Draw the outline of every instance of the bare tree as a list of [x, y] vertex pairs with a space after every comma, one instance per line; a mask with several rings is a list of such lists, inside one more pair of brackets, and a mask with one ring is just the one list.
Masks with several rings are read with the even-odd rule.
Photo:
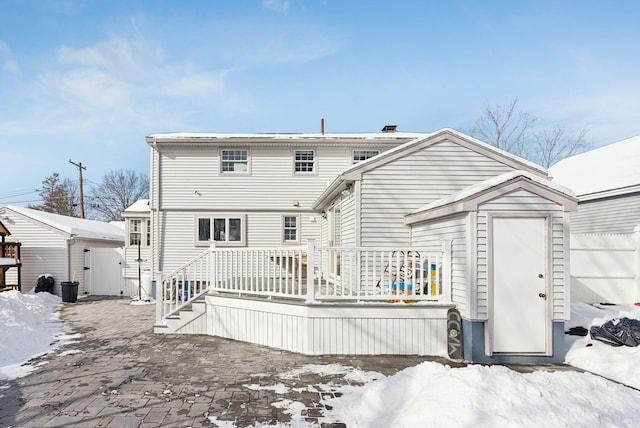
[[46, 178], [42, 182], [42, 188], [37, 190], [42, 200], [42, 205], [31, 205], [28, 207], [47, 212], [69, 216], [78, 217], [78, 187], [77, 183], [67, 178], [61, 181], [58, 173], [54, 173]]
[[560, 160], [589, 149], [591, 145], [584, 140], [588, 130], [583, 129], [578, 132], [574, 132], [561, 125], [557, 125], [546, 128], [536, 128], [537, 118], [522, 110], [518, 109], [518, 98], [508, 104], [487, 107], [469, 131], [471, 135], [487, 143], [548, 168]]
[[91, 211], [96, 213], [95, 217], [107, 221], [121, 220], [123, 211], [132, 204], [142, 198], [148, 198], [149, 192], [149, 181], [146, 175], [142, 174], [137, 175], [134, 171], [128, 170], [117, 170], [105, 174], [101, 183], [91, 188], [90, 195], [90, 205]]
[[526, 155], [527, 143], [531, 130], [537, 119], [536, 117], [531, 116], [528, 112], [517, 109], [518, 100], [517, 98], [505, 105], [489, 106], [485, 108], [482, 115], [475, 121], [474, 125], [470, 130], [471, 135], [496, 147], [517, 155], [523, 157]]
[[591, 145], [584, 140], [588, 130], [583, 129], [576, 133], [569, 131], [563, 126], [556, 125], [550, 128], [537, 131], [534, 133], [535, 151], [530, 159], [538, 164], [548, 168], [560, 160], [589, 149]]

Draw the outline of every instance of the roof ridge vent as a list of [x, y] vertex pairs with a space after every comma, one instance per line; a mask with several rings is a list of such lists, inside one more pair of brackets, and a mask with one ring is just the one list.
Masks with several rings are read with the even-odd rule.
[[391, 133], [396, 132], [397, 125], [385, 125], [381, 130], [381, 132], [386, 133]]

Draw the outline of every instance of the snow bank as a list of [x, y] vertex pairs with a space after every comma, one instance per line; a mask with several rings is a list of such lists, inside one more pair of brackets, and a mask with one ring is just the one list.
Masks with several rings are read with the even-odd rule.
[[462, 368], [454, 368], [433, 362], [426, 362], [417, 366], [408, 368], [388, 378], [370, 383], [346, 395], [326, 400], [324, 404], [331, 408], [323, 422], [343, 422], [349, 427], [372, 427], [376, 426], [415, 427], [419, 426], [440, 427], [462, 426], [521, 427], [560, 426], [598, 426], [635, 427], [640, 416], [637, 403], [640, 398], [640, 392], [587, 373], [538, 371], [530, 374], [517, 373], [503, 366], [488, 366], [472, 365]]
[[[567, 352], [565, 359], [567, 364], [596, 373], [608, 378], [636, 388], [640, 390], [640, 347], [630, 347], [624, 346], [616, 347], [591, 339], [589, 335], [583, 337], [565, 335], [565, 341]], [[565, 324], [566, 329], [579, 326], [583, 327], [589, 330], [591, 326], [599, 326], [612, 319], [625, 317], [633, 319], [640, 319], [640, 307], [634, 306], [600, 305], [591, 305], [584, 303], [573, 303], [572, 307], [571, 320]]]
[[61, 298], [46, 292], [34, 294], [23, 294], [15, 290], [0, 293], [0, 378], [12, 379], [25, 375], [35, 368], [21, 366], [31, 358], [51, 350], [63, 332], [64, 324], [58, 317], [58, 313], [61, 303]]

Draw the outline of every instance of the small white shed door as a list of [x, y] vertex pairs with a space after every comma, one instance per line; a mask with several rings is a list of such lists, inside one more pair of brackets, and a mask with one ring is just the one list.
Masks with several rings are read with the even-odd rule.
[[492, 285], [492, 313], [490, 321], [490, 348], [493, 353], [518, 354], [547, 354], [550, 323], [548, 323], [546, 274], [547, 256], [547, 231], [546, 218], [504, 217], [492, 217], [492, 247], [491, 251]]
[[93, 295], [119, 295], [124, 294], [123, 285], [123, 280], [121, 272], [121, 254], [119, 248], [91, 248], [89, 252], [90, 265], [89, 273], [90, 281], [88, 289], [89, 293]]

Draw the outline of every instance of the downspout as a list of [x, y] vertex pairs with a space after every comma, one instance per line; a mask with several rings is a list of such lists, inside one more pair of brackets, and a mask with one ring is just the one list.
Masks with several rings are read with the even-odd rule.
[[76, 235], [74, 234], [70, 234], [70, 237], [66, 240], [67, 252], [67, 280], [71, 282], [75, 279], [71, 277], [72, 275], [72, 252], [71, 248], [75, 243], [75, 239]]

